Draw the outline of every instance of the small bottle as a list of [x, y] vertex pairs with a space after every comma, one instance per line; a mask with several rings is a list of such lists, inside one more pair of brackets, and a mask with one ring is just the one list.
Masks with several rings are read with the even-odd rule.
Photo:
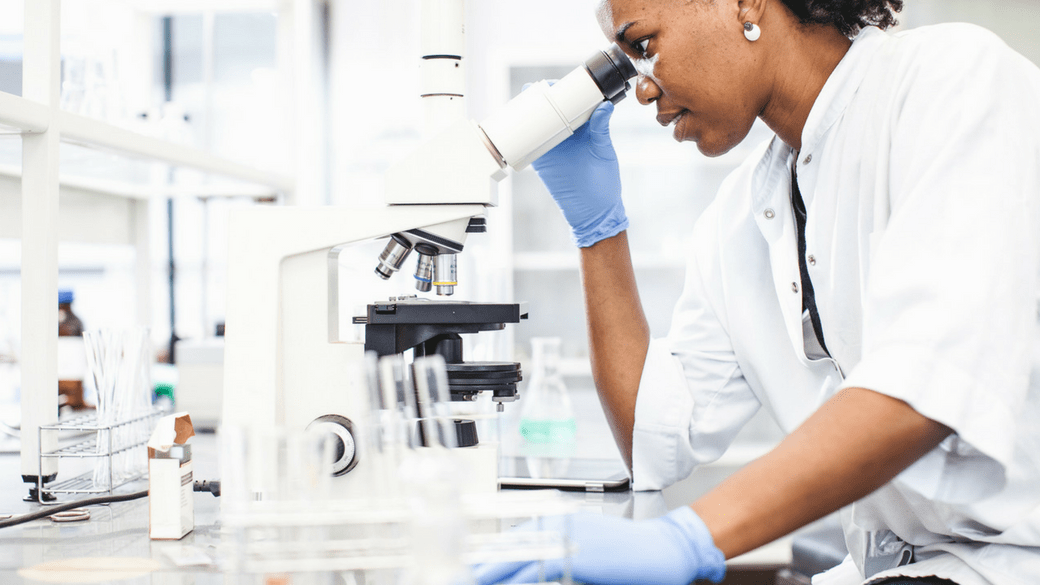
[[59, 290], [58, 337], [58, 382], [59, 404], [68, 406], [75, 410], [85, 409], [83, 382], [86, 370], [85, 346], [82, 338], [83, 330], [83, 323], [73, 312], [71, 306], [74, 300], [73, 290]]
[[563, 377], [559, 370], [561, 347], [561, 339], [557, 337], [552, 338], [532, 338], [533, 373], [525, 391], [520, 397], [521, 411], [520, 432], [526, 442], [540, 444], [569, 444], [575, 442], [576, 426], [573, 409]]

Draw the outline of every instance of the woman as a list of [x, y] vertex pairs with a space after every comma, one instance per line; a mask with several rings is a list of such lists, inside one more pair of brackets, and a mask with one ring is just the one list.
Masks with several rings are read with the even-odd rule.
[[[617, 164], [608, 134], [609, 103], [597, 110], [589, 124], [534, 165], [572, 227], [581, 254], [594, 376], [602, 403], [637, 489], [661, 489], [721, 455], [741, 426], [763, 406], [789, 435], [774, 449], [689, 506], [647, 522], [584, 516], [569, 519], [581, 550], [572, 561], [575, 580], [594, 583], [687, 583], [697, 578], [722, 579], [725, 559], [744, 553], [840, 508], [851, 557], [814, 583], [1040, 583], [1040, 360], [1037, 319], [1040, 261], [1040, 71], [982, 28], [946, 24], [895, 35], [886, 33], [901, 0], [604, 0], [598, 13], [606, 35], [623, 46], [640, 70], [635, 93], [680, 140], [693, 140], [707, 156], [722, 154], [742, 140], [758, 117], [777, 133], [728, 178], [694, 228], [685, 288], [668, 338], [651, 341], [632, 273]], [[536, 566], [482, 566], [478, 580], [523, 582], [537, 575]]]

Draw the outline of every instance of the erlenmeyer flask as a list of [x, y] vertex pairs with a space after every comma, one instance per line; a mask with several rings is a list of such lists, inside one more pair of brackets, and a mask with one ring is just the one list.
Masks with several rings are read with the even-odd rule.
[[575, 441], [576, 427], [573, 409], [567, 389], [559, 369], [561, 346], [561, 339], [556, 337], [532, 338], [533, 372], [525, 392], [521, 396], [521, 414], [520, 431], [526, 442], [533, 443], [569, 444]]

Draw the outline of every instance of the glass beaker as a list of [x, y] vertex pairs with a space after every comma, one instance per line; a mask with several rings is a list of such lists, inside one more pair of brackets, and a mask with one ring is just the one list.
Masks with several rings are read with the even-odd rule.
[[532, 349], [533, 373], [527, 386], [525, 394], [521, 396], [521, 411], [520, 432], [526, 442], [540, 444], [570, 444], [574, 442], [576, 433], [576, 426], [573, 409], [560, 369], [561, 339], [557, 337], [539, 337], [531, 339]]

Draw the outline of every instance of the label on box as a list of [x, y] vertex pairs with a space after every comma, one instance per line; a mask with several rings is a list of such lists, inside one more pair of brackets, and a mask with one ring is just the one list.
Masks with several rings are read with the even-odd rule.
[[194, 526], [193, 474], [191, 459], [183, 462], [175, 458], [154, 458], [149, 460], [149, 533], [151, 539], [179, 539], [193, 530]]

